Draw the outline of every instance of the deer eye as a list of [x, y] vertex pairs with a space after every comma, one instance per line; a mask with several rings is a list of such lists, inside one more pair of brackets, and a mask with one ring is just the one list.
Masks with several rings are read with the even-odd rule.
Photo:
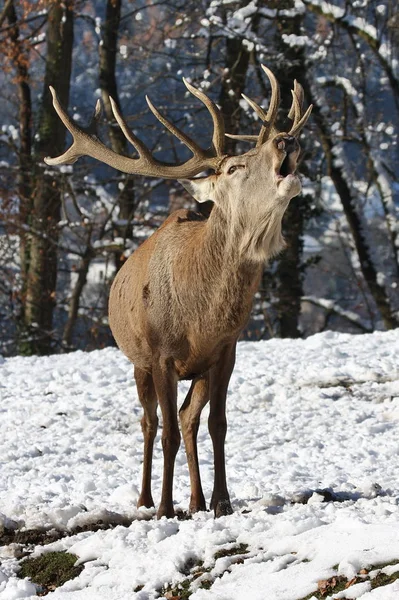
[[237, 169], [244, 168], [244, 165], [234, 165], [230, 167], [227, 172], [229, 175], [233, 174]]

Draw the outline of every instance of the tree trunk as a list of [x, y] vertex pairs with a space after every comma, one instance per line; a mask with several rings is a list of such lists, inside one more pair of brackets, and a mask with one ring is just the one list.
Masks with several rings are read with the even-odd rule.
[[[116, 65], [118, 34], [121, 14], [122, 0], [107, 0], [106, 17], [102, 30], [102, 43], [99, 51], [100, 67], [99, 78], [102, 98], [106, 116], [109, 126], [109, 135], [112, 148], [116, 153], [128, 155], [128, 147], [126, 138], [117, 124], [113, 115], [109, 99], [110, 95], [120, 108], [116, 77]], [[116, 227], [115, 235], [125, 240], [132, 237], [132, 220], [136, 206], [134, 184], [134, 176], [121, 175], [122, 187], [118, 199], [119, 210], [118, 223]], [[124, 259], [123, 251], [115, 251], [115, 265], [118, 270], [122, 266]]]
[[19, 232], [20, 248], [21, 290], [21, 303], [22, 311], [25, 303], [24, 299], [26, 295], [27, 275], [29, 267], [29, 237], [27, 231], [29, 227], [32, 207], [32, 111], [31, 94], [28, 67], [28, 57], [26, 49], [20, 38], [20, 34], [14, 2], [11, 0], [7, 5], [5, 14], [11, 27], [9, 31], [9, 35], [13, 46], [13, 61], [17, 75], [17, 84], [19, 104], [19, 134], [18, 169], [18, 179], [17, 186], [19, 202], [19, 221], [20, 227]]
[[[219, 102], [225, 123], [226, 132], [232, 134], [238, 134], [239, 132], [241, 113], [242, 111], [239, 103], [241, 96], [245, 89], [245, 83], [249, 62], [250, 53], [244, 47], [241, 39], [231, 38], [226, 38], [226, 60], [225, 65], [227, 74], [222, 81], [222, 86], [219, 98]], [[226, 137], [226, 153], [231, 154], [235, 153], [236, 140]]]
[[[277, 298], [276, 307], [279, 326], [279, 335], [283, 338], [297, 338], [301, 336], [299, 321], [301, 309], [301, 299], [303, 295], [303, 270], [302, 266], [303, 248], [303, 235], [306, 222], [309, 217], [309, 208], [312, 197], [301, 195], [291, 201], [285, 213], [283, 221], [283, 233], [287, 246], [277, 261], [276, 274], [277, 283], [276, 288]], [[287, 126], [287, 114], [292, 101], [291, 91], [294, 79], [301, 82], [305, 75], [303, 49], [293, 48], [287, 48], [280, 37], [284, 34], [300, 35], [301, 25], [301, 17], [297, 16], [293, 18], [280, 18], [277, 24], [276, 46], [284, 53], [286, 59], [281, 67], [276, 69], [276, 76], [281, 85], [281, 92], [282, 120], [278, 128], [283, 131]], [[301, 139], [302, 153], [305, 149], [305, 142]]]
[[[57, 178], [39, 165], [36, 175], [33, 204], [30, 259], [24, 320], [29, 335], [23, 349], [25, 353], [47, 354], [53, 350], [52, 330], [54, 309], [56, 301], [58, 226], [61, 212], [61, 195]], [[61, 154], [64, 148], [65, 138], [65, 128], [53, 108], [49, 87], [51, 83], [56, 89], [63, 106], [68, 106], [73, 42], [73, 0], [54, 0], [50, 5], [48, 18], [46, 66], [43, 95], [38, 132], [38, 139], [35, 149], [36, 160], [42, 162], [44, 156]]]
[[81, 296], [87, 281], [87, 277], [92, 260], [95, 255], [95, 253], [91, 245], [92, 225], [90, 225], [88, 229], [85, 251], [79, 262], [79, 266], [77, 271], [78, 275], [76, 283], [69, 301], [68, 314], [68, 318], [63, 331], [62, 343], [63, 351], [68, 351], [72, 349], [72, 339], [73, 333], [78, 316]]

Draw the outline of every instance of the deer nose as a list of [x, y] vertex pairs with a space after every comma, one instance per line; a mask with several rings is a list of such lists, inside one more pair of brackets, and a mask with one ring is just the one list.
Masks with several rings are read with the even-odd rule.
[[293, 152], [297, 149], [297, 145], [296, 138], [292, 136], [288, 135], [283, 136], [285, 137], [280, 137], [280, 138], [276, 140], [276, 145], [278, 149], [285, 152], [289, 154]]

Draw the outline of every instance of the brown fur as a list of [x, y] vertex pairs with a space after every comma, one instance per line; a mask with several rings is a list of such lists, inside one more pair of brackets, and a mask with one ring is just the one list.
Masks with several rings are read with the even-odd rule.
[[[207, 220], [187, 210], [176, 211], [165, 222], [160, 229], [133, 254], [118, 273], [111, 289], [109, 308], [110, 326], [120, 348], [136, 366], [151, 373], [154, 354], [170, 357], [173, 361], [179, 379], [191, 378], [193, 374], [201, 374], [208, 370], [218, 359], [217, 349], [237, 338], [248, 319], [254, 294], [257, 288], [262, 269], [262, 263], [240, 260], [227, 252], [227, 237], [223, 229], [224, 222], [218, 223], [220, 216], [216, 207]], [[219, 228], [217, 233], [212, 230]]]

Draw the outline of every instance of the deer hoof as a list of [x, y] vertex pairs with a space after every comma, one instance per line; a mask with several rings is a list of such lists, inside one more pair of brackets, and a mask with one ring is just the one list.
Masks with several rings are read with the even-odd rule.
[[157, 514], [157, 518], [158, 520], [162, 518], [163, 517], [170, 518], [174, 518], [175, 516], [175, 512], [173, 506], [167, 507], [169, 506], [164, 506], [161, 504], [158, 509]]
[[137, 503], [137, 508], [143, 507], [147, 508], [151, 508], [155, 506], [154, 502], [151, 495], [147, 496], [148, 495], [141, 495], [138, 500]]
[[197, 512], [204, 511], [206, 511], [206, 504], [204, 499], [199, 502], [190, 502], [189, 509], [189, 514], [193, 514]]
[[221, 500], [219, 501], [213, 506], [214, 510], [214, 514], [215, 518], [219, 518], [219, 517], [228, 515], [233, 514], [233, 510], [229, 499], [225, 500]]

